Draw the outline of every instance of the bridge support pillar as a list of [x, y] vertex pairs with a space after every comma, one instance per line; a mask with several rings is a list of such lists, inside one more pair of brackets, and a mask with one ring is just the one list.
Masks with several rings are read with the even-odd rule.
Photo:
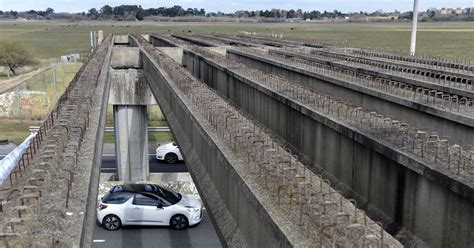
[[147, 180], [149, 175], [148, 148], [147, 119], [147, 105], [114, 105], [113, 107], [115, 134], [115, 146], [117, 162], [117, 171], [119, 179], [123, 181], [137, 182]]

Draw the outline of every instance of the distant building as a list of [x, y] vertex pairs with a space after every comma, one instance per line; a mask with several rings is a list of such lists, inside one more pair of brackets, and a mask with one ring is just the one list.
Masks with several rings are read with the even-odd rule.
[[28, 20], [25, 18], [21, 17], [17, 17], [16, 20], [17, 21], [23, 22], [27, 22]]
[[454, 13], [459, 15], [463, 13], [463, 9], [458, 7], [458, 8], [454, 10]]
[[440, 12], [441, 15], [449, 15], [453, 13], [453, 9], [451, 8], [442, 8]]

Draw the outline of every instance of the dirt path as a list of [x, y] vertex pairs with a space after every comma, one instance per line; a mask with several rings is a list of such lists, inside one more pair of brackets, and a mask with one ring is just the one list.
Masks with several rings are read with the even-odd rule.
[[2, 94], [15, 87], [21, 84], [39, 74], [45, 71], [51, 69], [53, 65], [51, 66], [44, 67], [16, 77], [11, 79], [5, 80], [0, 81], [0, 94]]

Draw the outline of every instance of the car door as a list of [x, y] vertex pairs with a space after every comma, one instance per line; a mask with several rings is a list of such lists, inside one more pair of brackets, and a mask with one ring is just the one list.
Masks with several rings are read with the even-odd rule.
[[158, 207], [159, 205], [163, 206], [163, 203], [158, 197], [151, 194], [141, 193], [137, 193], [134, 198], [131, 207], [132, 217], [136, 222], [137, 224], [152, 225], [163, 225], [167, 224], [165, 221], [163, 214], [166, 215], [163, 207]]

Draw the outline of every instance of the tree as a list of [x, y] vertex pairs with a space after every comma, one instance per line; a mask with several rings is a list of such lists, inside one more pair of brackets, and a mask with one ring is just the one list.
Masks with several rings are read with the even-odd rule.
[[287, 13], [286, 18], [291, 19], [291, 18], [295, 18], [295, 16], [296, 12], [292, 9], [290, 9]]
[[96, 20], [98, 17], [98, 11], [94, 8], [93, 8], [89, 10], [87, 16], [91, 18], [92, 19]]
[[46, 16], [49, 15], [53, 14], [54, 13], [54, 9], [50, 8], [47, 8], [45, 11]]
[[32, 56], [31, 52], [26, 46], [21, 43], [14, 41], [2, 41], [0, 44], [0, 65], [8, 68], [13, 74], [13, 75], [17, 75], [16, 70], [22, 67], [35, 64], [36, 62]]
[[100, 10], [101, 15], [109, 16], [113, 14], [113, 9], [112, 7], [108, 5], [104, 5]]
[[201, 8], [199, 11], [199, 14], [202, 16], [204, 16], [206, 13], [205, 9]]

